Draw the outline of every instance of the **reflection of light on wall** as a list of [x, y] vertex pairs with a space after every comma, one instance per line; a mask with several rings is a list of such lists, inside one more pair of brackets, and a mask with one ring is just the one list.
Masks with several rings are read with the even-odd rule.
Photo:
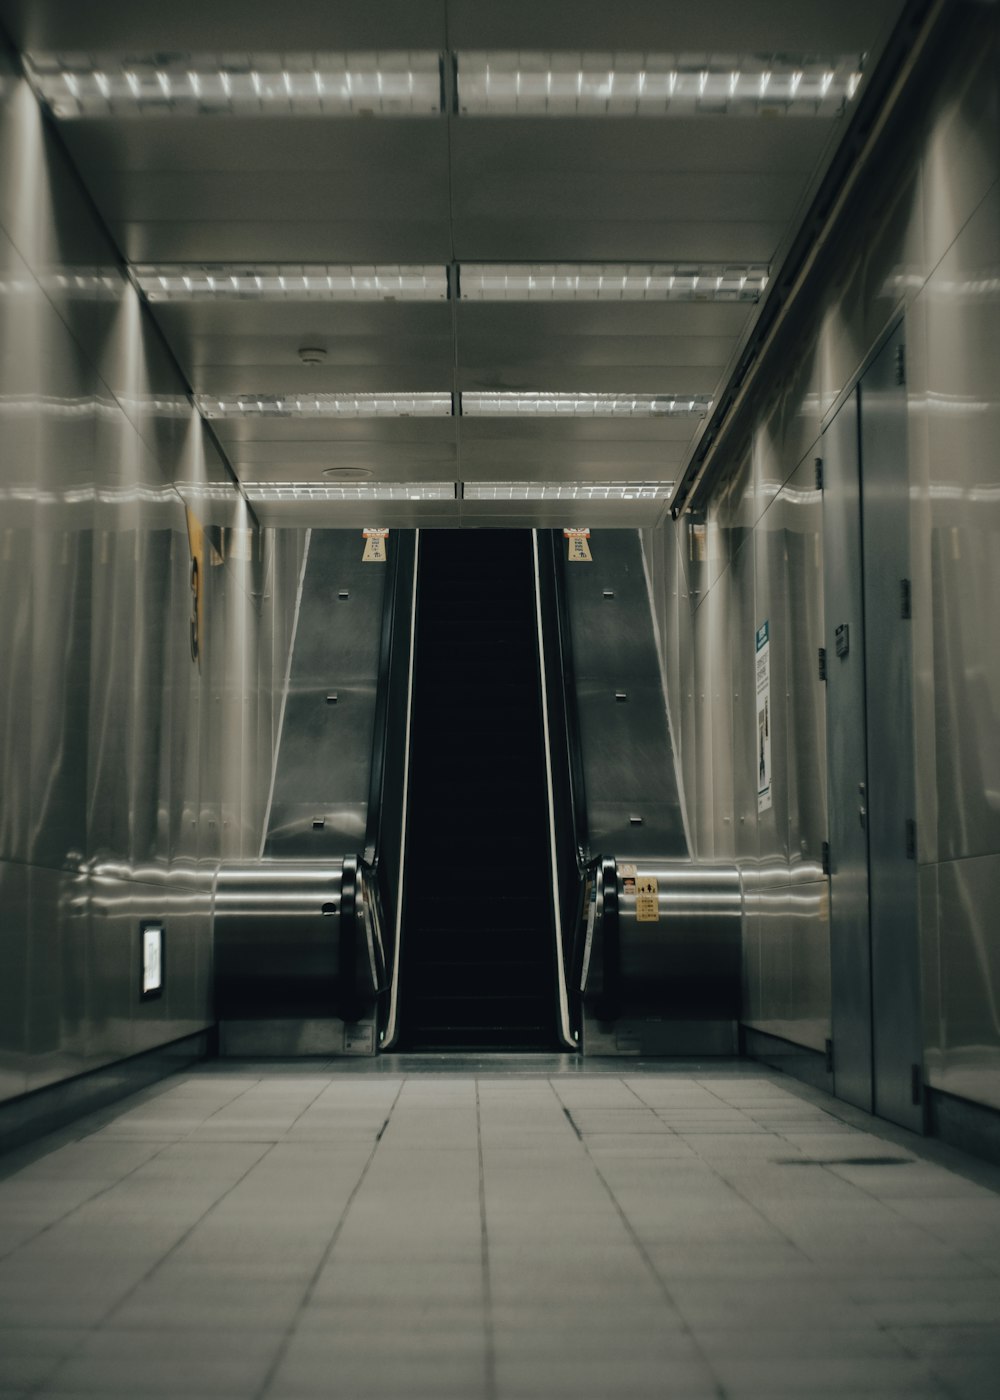
[[984, 400], [958, 395], [948, 394], [931, 390], [924, 396], [928, 406], [938, 412], [959, 415], [970, 415], [997, 412], [1000, 407], [1000, 390], [995, 400]]
[[927, 495], [932, 500], [959, 502], [966, 501], [985, 504], [994, 504], [1000, 500], [1000, 485], [985, 482], [966, 487], [956, 484], [931, 482], [927, 490]]
[[886, 279], [881, 288], [882, 295], [901, 295], [907, 292], [917, 292], [927, 285], [934, 295], [943, 295], [961, 299], [989, 299], [1000, 297], [1000, 277], [992, 270], [975, 277], [955, 278], [936, 276], [929, 280], [920, 273], [896, 272]]
[[61, 419], [77, 419], [91, 416], [111, 420], [119, 419], [121, 411], [171, 418], [194, 416], [193, 404], [186, 396], [165, 396], [161, 395], [135, 396], [120, 393], [113, 399], [84, 396], [72, 398], [38, 394], [0, 396], [0, 417], [19, 418], [37, 416]]
[[0, 487], [0, 501], [6, 500], [15, 503], [33, 503], [41, 506], [94, 503], [121, 505], [134, 502], [157, 504], [175, 498], [174, 486], [153, 487], [136, 484], [122, 487], [111, 487], [90, 485], [68, 488], [62, 491], [55, 491], [32, 485]]

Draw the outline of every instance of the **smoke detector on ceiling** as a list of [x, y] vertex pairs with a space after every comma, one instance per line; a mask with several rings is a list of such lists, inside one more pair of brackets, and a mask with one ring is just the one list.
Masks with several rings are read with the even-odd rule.
[[357, 467], [331, 467], [323, 469], [323, 475], [332, 478], [344, 480], [363, 480], [373, 476], [373, 470]]
[[306, 365], [319, 365], [325, 363], [327, 356], [327, 350], [321, 347], [309, 346], [302, 346], [298, 352], [298, 356], [301, 362]]

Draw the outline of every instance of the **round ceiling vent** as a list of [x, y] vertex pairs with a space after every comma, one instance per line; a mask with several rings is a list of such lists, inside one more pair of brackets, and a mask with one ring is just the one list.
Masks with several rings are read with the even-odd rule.
[[325, 363], [327, 356], [327, 350], [321, 347], [309, 346], [302, 346], [298, 352], [298, 357], [303, 364], [310, 365], [317, 365]]
[[373, 470], [355, 467], [331, 467], [324, 469], [323, 474], [331, 478], [345, 480], [360, 480], [369, 478], [373, 476]]

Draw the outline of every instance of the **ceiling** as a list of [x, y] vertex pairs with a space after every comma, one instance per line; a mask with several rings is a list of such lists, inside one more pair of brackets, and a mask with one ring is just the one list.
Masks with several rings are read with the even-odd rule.
[[[848, 120], [823, 116], [500, 117], [442, 115], [396, 117], [103, 115], [59, 122], [65, 145], [128, 263], [215, 264], [697, 263], [770, 264], [773, 276]], [[156, 301], [150, 306], [195, 394], [398, 393], [492, 389], [717, 396], [762, 303], [708, 301], [484, 302], [452, 299], [428, 302]], [[0, 0], [0, 20], [22, 53], [195, 54], [397, 50], [449, 54], [485, 50], [830, 55], [866, 53], [870, 73], [903, 0], [684, 0], [495, 0], [298, 0], [279, 6], [259, 0]], [[370, 473], [369, 481], [459, 483], [455, 502], [346, 503], [311, 500], [254, 503], [263, 523], [426, 523], [649, 524], [663, 517], [664, 501], [537, 502], [462, 501], [461, 482], [658, 482], [679, 477], [705, 419], [687, 415], [623, 418], [234, 418], [212, 425], [250, 499], [259, 483], [328, 482], [330, 468]], [[303, 346], [325, 350], [323, 364], [301, 364]]]

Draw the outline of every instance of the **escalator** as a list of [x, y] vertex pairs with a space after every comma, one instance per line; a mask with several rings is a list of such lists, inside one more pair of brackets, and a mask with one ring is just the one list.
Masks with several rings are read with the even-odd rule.
[[406, 886], [403, 925], [400, 1049], [553, 1049], [557, 1043], [557, 974], [553, 924], [551, 844], [531, 531], [421, 531], [409, 785]]

